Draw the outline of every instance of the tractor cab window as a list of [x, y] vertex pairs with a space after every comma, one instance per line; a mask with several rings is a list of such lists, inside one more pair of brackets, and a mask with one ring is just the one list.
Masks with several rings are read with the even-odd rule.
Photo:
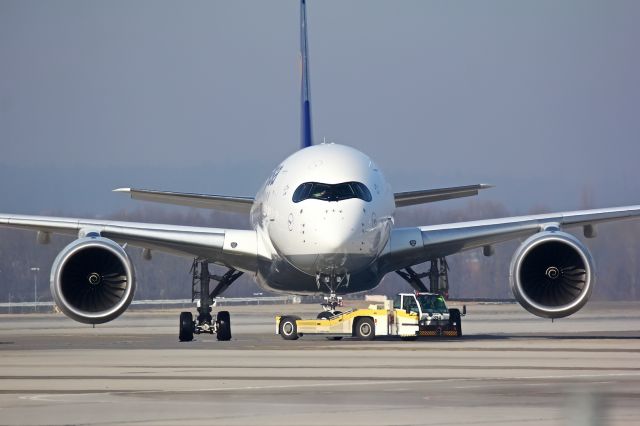
[[401, 309], [401, 297], [400, 295], [396, 295], [393, 301], [393, 308], [396, 309]]
[[370, 202], [372, 198], [370, 191], [363, 183], [357, 182], [347, 182], [335, 184], [329, 184], [314, 182], [308, 182], [300, 185], [294, 192], [292, 199], [294, 203], [298, 203], [307, 199], [315, 199], [325, 201], [339, 201], [347, 199], [356, 198], [362, 199], [363, 201]]
[[418, 302], [419, 302], [423, 312], [430, 314], [439, 313], [443, 314], [448, 312], [444, 298], [445, 297], [435, 294], [423, 294], [418, 296]]
[[409, 313], [413, 313], [420, 314], [420, 313], [416, 300], [413, 296], [405, 296], [403, 297], [404, 309]]

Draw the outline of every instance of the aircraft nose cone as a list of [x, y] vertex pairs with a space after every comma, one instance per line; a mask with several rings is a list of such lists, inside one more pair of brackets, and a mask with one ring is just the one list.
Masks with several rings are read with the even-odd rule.
[[316, 242], [317, 248], [319, 253], [329, 253], [347, 251], [350, 244], [361, 230], [361, 217], [355, 212], [342, 209], [334, 210], [326, 209], [319, 225], [315, 230], [314, 238]]
[[317, 257], [313, 265], [310, 265], [314, 272], [327, 273], [337, 270], [354, 268], [353, 261], [354, 249], [358, 245], [354, 242], [357, 238], [356, 228], [348, 224], [341, 223], [337, 221], [329, 221], [324, 228], [318, 232], [316, 240]]
[[388, 238], [390, 227], [388, 218], [380, 220], [365, 202], [357, 200], [345, 200], [339, 203], [329, 203], [312, 200], [306, 206], [289, 214], [286, 222], [274, 222], [271, 234], [272, 241], [279, 253], [298, 269], [310, 275], [321, 273], [353, 272], [365, 267], [378, 255]]
[[388, 221], [379, 221], [362, 206], [353, 206], [350, 210], [344, 209], [333, 212], [325, 211], [326, 214], [316, 235], [317, 249], [318, 256], [314, 266], [316, 272], [326, 272], [342, 270], [353, 271], [366, 267], [375, 257], [386, 242], [385, 235], [388, 235], [389, 229]]
[[316, 239], [316, 247], [319, 254], [328, 253], [341, 252], [346, 251], [355, 233], [351, 227], [347, 227], [328, 224], [328, 226], [318, 232]]

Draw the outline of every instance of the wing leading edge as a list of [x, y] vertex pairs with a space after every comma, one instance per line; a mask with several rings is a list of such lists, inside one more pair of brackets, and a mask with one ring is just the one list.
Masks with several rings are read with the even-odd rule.
[[382, 267], [388, 272], [425, 262], [431, 259], [442, 257], [467, 250], [495, 244], [513, 239], [523, 238], [545, 230], [584, 226], [585, 234], [593, 231], [593, 226], [599, 223], [640, 218], [640, 205], [615, 208], [597, 209], [504, 218], [409, 228], [397, 228], [392, 231], [389, 249], [382, 259]]
[[18, 215], [0, 215], [0, 227], [5, 227], [37, 231], [46, 234], [54, 233], [83, 237], [93, 234], [138, 247], [152, 249], [183, 256], [200, 258], [248, 272], [255, 272], [257, 268], [258, 244], [255, 231], [158, 224], [53, 217]]

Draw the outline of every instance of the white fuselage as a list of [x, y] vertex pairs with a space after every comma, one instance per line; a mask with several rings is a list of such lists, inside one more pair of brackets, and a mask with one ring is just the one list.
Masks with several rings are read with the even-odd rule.
[[301, 149], [283, 161], [274, 171], [257, 195], [251, 213], [251, 220], [261, 242], [270, 254], [269, 259], [262, 259], [257, 281], [271, 290], [305, 293], [351, 292], [375, 288], [382, 276], [375, 271], [375, 262], [389, 240], [395, 205], [390, 187], [373, 161], [358, 150], [338, 144], [323, 144]]

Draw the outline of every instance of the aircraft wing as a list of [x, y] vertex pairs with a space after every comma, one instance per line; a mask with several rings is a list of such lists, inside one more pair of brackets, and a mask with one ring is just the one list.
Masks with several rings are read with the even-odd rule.
[[39, 231], [38, 240], [46, 242], [50, 233], [71, 235], [77, 237], [84, 237], [94, 233], [122, 244], [126, 244], [189, 257], [196, 257], [247, 271], [253, 271], [257, 258], [257, 239], [255, 231], [186, 226], [87, 219], [0, 214], [0, 227], [6, 227]]
[[401, 207], [427, 203], [477, 195], [479, 190], [490, 188], [493, 185], [481, 184], [472, 185], [453, 187], [433, 189], [405, 192], [395, 193], [394, 196], [396, 207]]
[[392, 231], [389, 248], [382, 260], [384, 270], [389, 272], [401, 269], [433, 259], [472, 249], [491, 245], [509, 240], [527, 237], [541, 231], [574, 227], [583, 227], [586, 236], [595, 236], [595, 225], [601, 223], [636, 218], [640, 217], [640, 205], [623, 207], [587, 210], [474, 221], [409, 228], [397, 228]]
[[251, 209], [254, 199], [250, 197], [238, 197], [188, 193], [169, 192], [143, 189], [119, 188], [113, 191], [118, 192], [128, 193], [132, 199], [139, 200], [201, 208], [214, 209], [224, 211], [240, 213], [249, 213]]

